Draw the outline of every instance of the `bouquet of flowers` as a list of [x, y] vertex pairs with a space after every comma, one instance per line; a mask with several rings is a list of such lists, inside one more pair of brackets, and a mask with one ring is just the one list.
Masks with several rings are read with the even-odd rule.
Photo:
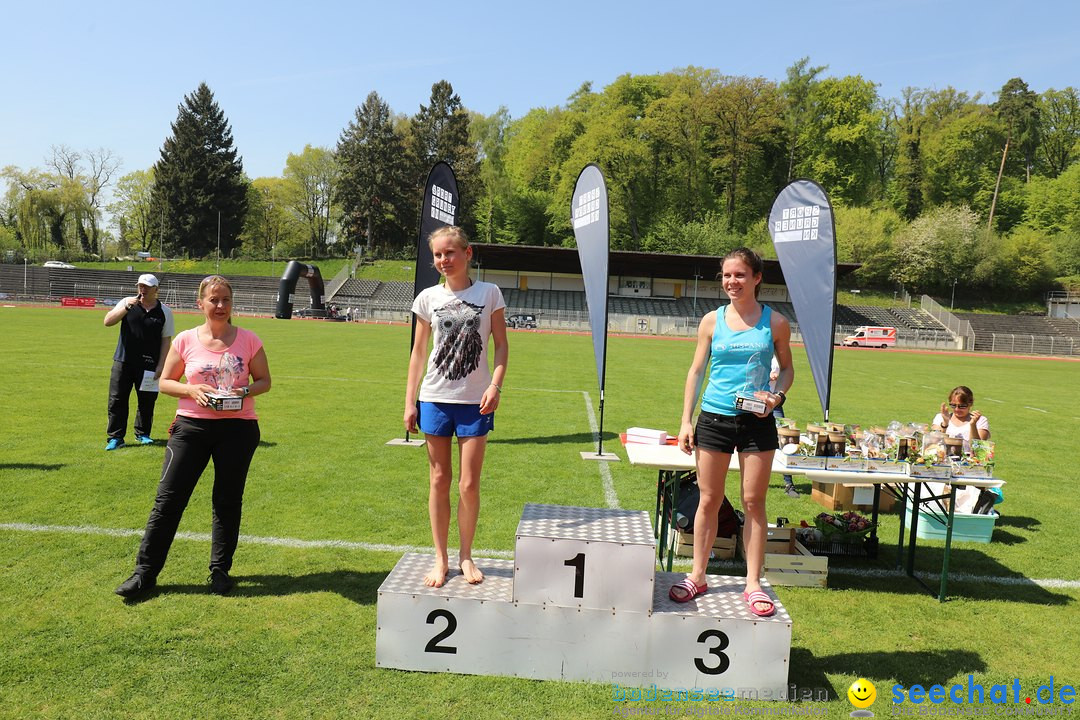
[[870, 520], [854, 512], [847, 512], [835, 515], [823, 512], [816, 516], [814, 521], [817, 528], [825, 538], [841, 541], [854, 542], [863, 538], [873, 529], [874, 525]]

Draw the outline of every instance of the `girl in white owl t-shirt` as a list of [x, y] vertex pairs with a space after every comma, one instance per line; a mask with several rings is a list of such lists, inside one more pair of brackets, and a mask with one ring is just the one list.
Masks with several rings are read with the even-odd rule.
[[[425, 434], [430, 470], [428, 507], [436, 559], [431, 571], [423, 578], [426, 585], [440, 588], [446, 581], [449, 567], [448, 542], [452, 472], [451, 441], [456, 434], [460, 453], [458, 519], [460, 542], [458, 560], [461, 573], [470, 584], [480, 583], [484, 576], [470, 556], [479, 512], [479, 484], [488, 433], [492, 428], [506, 370], [508, 351], [503, 295], [496, 285], [472, 280], [468, 273], [473, 251], [464, 232], [459, 227], [447, 226], [434, 231], [429, 238], [435, 266], [446, 281], [421, 291], [411, 307], [418, 321], [410, 360], [403, 421], [407, 432], [417, 432], [417, 426]], [[494, 342], [494, 369], [489, 371], [488, 338]], [[421, 381], [429, 340], [433, 338], [433, 346]]]

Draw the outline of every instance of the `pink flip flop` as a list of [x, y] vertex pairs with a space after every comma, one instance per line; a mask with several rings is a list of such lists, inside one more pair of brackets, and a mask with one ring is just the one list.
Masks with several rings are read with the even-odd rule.
[[707, 583], [697, 586], [688, 576], [681, 581], [670, 588], [669, 593], [670, 599], [678, 603], [683, 603], [688, 602], [700, 595], [704, 594], [708, 589]]
[[[756, 590], [751, 592], [743, 591], [743, 598], [747, 603], [750, 610], [754, 615], [761, 617], [769, 617], [775, 615], [775, 603], [767, 594], [760, 590]], [[769, 608], [763, 611], [755, 607], [755, 603], [767, 603]]]

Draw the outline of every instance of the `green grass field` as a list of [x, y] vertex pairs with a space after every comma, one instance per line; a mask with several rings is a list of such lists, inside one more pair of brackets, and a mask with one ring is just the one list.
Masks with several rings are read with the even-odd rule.
[[[111, 592], [129, 573], [160, 473], [163, 445], [104, 452], [108, 374], [117, 330], [101, 326], [102, 311], [0, 307], [5, 408], [0, 439], [0, 718], [526, 717], [597, 718], [648, 705], [612, 703], [610, 686], [382, 670], [375, 667], [376, 590], [403, 552], [369, 549], [356, 543], [430, 547], [426, 510], [427, 467], [424, 451], [386, 447], [384, 441], [400, 435], [408, 327], [242, 318], [266, 343], [274, 390], [258, 400], [263, 442], [254, 459], [246, 494], [243, 534], [311, 543], [241, 541], [234, 568], [239, 587], [225, 599], [206, 593], [211, 477], [198, 486], [175, 542], [156, 596], [127, 606]], [[993, 544], [954, 544], [949, 602], [941, 604], [914, 581], [893, 573], [897, 516], [884, 516], [878, 560], [830, 559], [829, 589], [779, 588], [794, 623], [789, 681], [802, 688], [825, 689], [833, 700], [821, 706], [829, 717], [847, 717], [846, 688], [861, 676], [878, 686], [877, 715], [889, 714], [889, 687], [966, 682], [968, 674], [987, 686], [1019, 679], [1027, 692], [1046, 682], [1075, 685], [1080, 652], [1071, 638], [1079, 624], [1080, 570], [1073, 553], [1080, 512], [1071, 496], [1078, 476], [1071, 450], [1080, 422], [1075, 396], [1076, 362], [837, 349], [831, 418], [868, 425], [896, 419], [928, 422], [951, 387], [970, 384], [998, 442], [998, 475], [1009, 481]], [[586, 336], [511, 332], [509, 373], [485, 467], [477, 548], [510, 553], [521, 508], [527, 502], [603, 507], [606, 499], [598, 465], [577, 458], [593, 446], [584, 394], [599, 403], [590, 340]], [[609, 345], [604, 445], [625, 459], [608, 467], [621, 508], [653, 510], [656, 473], [627, 464], [615, 433], [635, 425], [677, 430], [683, 379], [694, 347], [688, 341], [611, 337]], [[801, 423], [821, 416], [801, 347], [795, 352], [798, 377], [786, 410]], [[821, 509], [808, 498], [786, 498], [774, 475], [768, 515], [810, 520]], [[943, 543], [921, 540], [918, 568], [933, 578], [940, 567]], [[176, 407], [175, 399], [158, 401], [153, 435], [162, 439]], [[177, 330], [196, 325], [200, 317], [181, 313]]]

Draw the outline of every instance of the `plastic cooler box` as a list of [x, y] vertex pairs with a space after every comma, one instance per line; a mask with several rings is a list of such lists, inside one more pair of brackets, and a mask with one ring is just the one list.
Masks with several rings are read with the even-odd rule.
[[[962, 541], [984, 543], [990, 543], [995, 525], [996, 515], [990, 515], [963, 513], [958, 512], [954, 514], [952, 541]], [[946, 525], [937, 518], [921, 510], [916, 534], [919, 539], [937, 539], [944, 540], [946, 536]], [[910, 528], [911, 518], [911, 511], [910, 506], [905, 506], [906, 526]]]

